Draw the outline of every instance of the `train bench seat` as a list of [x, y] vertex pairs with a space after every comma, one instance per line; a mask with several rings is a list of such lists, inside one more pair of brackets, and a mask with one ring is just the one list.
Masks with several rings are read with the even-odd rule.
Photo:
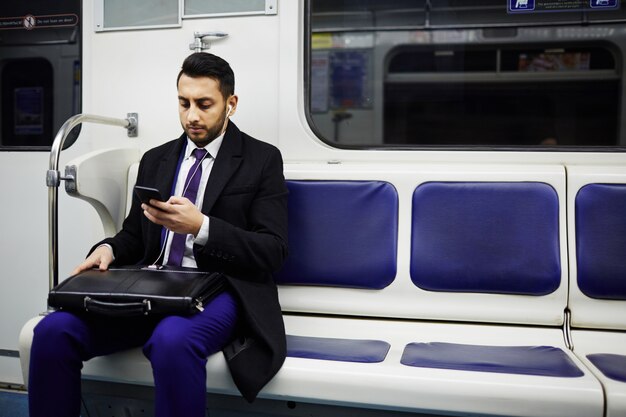
[[572, 208], [568, 214], [569, 229], [576, 231], [570, 236], [570, 299], [573, 351], [602, 383], [606, 398], [606, 417], [626, 416], [626, 215], [626, 169], [619, 167], [585, 167], [571, 167], [568, 171], [570, 192], [567, 205]]
[[[329, 338], [326, 346], [290, 354], [286, 366], [268, 387], [270, 393], [280, 393], [288, 398], [397, 409], [414, 412], [438, 414], [517, 415], [602, 415], [603, 401], [600, 384], [565, 345], [561, 327], [567, 300], [562, 283], [566, 281], [562, 257], [559, 191], [563, 189], [556, 172], [543, 172], [552, 184], [535, 180], [493, 181], [498, 175], [484, 172], [471, 175], [436, 172], [404, 173], [387, 181], [359, 180], [305, 180], [291, 174], [289, 207], [290, 258], [277, 276], [288, 334], [303, 337]], [[335, 343], [344, 345], [343, 355], [332, 352]], [[419, 181], [420, 175], [432, 180]]]
[[[296, 164], [285, 167], [289, 190], [289, 226], [290, 256], [283, 269], [276, 274], [287, 334], [288, 356], [282, 369], [260, 394], [260, 398], [274, 401], [420, 413], [429, 415], [556, 416], [605, 416], [605, 390], [618, 415], [623, 412], [624, 386], [609, 387], [589, 358], [567, 347], [568, 275], [574, 261], [566, 229], [574, 226], [563, 202], [568, 201], [564, 168], [557, 166], [459, 166], [378, 166], [374, 171], [368, 166]], [[151, 366], [138, 349], [90, 360], [83, 369], [84, 379], [147, 386], [152, 384]], [[222, 355], [215, 354], [207, 362], [209, 393], [237, 395]], [[38, 318], [25, 325], [21, 337], [21, 356], [26, 376], [31, 332]], [[594, 352], [614, 355], [600, 361], [620, 370], [620, 352], [590, 349]], [[129, 189], [116, 198], [126, 202], [136, 165], [119, 176]], [[623, 340], [623, 331], [602, 331], [603, 336]], [[594, 333], [596, 328], [572, 332], [582, 341], [585, 332]]]

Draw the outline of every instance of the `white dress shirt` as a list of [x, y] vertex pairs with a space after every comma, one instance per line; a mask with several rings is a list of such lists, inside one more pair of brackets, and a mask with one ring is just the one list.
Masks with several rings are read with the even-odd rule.
[[[201, 210], [206, 187], [216, 157], [223, 141], [224, 133], [209, 143], [205, 148], [209, 153], [202, 162], [202, 174], [195, 204]], [[186, 236], [185, 249], [181, 265], [182, 267], [198, 267], [193, 254], [193, 244], [205, 245], [208, 240], [209, 232], [209, 217], [204, 214], [204, 219], [200, 230], [195, 238], [191, 233]], [[188, 137], [184, 155], [177, 178], [174, 194], [176, 196], [182, 196], [184, 189], [186, 179], [190, 169], [195, 162], [195, 158], [191, 153], [198, 147]], [[174, 233], [168, 231], [166, 235], [166, 242], [164, 258], [164, 264], [168, 263], [167, 262]]]

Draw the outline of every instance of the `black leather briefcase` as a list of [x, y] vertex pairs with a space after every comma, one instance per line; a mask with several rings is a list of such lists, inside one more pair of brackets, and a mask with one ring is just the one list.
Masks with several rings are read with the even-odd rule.
[[205, 303], [223, 290], [225, 283], [223, 275], [219, 273], [201, 271], [189, 268], [164, 266], [159, 269], [143, 267], [135, 267], [113, 268], [106, 271], [95, 269], [84, 271], [65, 280], [51, 290], [48, 296], [48, 305], [58, 310], [85, 311], [96, 314], [122, 317], [140, 315], [189, 315], [202, 310]]

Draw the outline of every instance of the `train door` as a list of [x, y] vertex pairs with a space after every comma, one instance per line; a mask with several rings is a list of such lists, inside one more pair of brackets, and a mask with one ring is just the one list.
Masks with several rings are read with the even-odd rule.
[[25, 2], [1, 2], [0, 7], [0, 140], [0, 192], [3, 202], [0, 212], [2, 220], [0, 287], [2, 298], [0, 310], [0, 380], [4, 383], [21, 383], [17, 346], [20, 327], [36, 306], [41, 312], [41, 297], [45, 297], [44, 287], [35, 284], [45, 278], [47, 264], [46, 233], [47, 229], [45, 179], [48, 153], [56, 132], [67, 118], [81, 110], [81, 0], [67, 0], [53, 1], [36, 0]]

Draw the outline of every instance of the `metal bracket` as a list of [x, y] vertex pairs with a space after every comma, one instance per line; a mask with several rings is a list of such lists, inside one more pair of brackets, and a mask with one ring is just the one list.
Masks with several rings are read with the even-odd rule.
[[277, 13], [277, 0], [266, 0], [265, 5], [265, 14], [268, 15], [276, 15]]
[[46, 183], [47, 187], [52, 187], [59, 188], [61, 181], [66, 181], [65, 189], [68, 193], [76, 191], [75, 177], [76, 173], [76, 166], [68, 166], [65, 170], [65, 176], [61, 176], [59, 170], [48, 170], [46, 174]]
[[127, 133], [128, 137], [137, 137], [138, 135], [138, 113], [127, 113], [127, 121], [128, 119]]
[[564, 339], [566, 346], [569, 350], [574, 351], [574, 346], [571, 331], [571, 312], [567, 307], [564, 311], [564, 318], [563, 329]]
[[70, 165], [65, 167], [65, 177], [60, 178], [65, 180], [65, 189], [67, 193], [71, 195], [76, 194], [77, 190], [76, 178], [76, 174], [77, 170], [75, 165]]
[[211, 32], [194, 32], [194, 42], [189, 45], [189, 49], [195, 52], [201, 52], [210, 49], [211, 43], [212, 41], [222, 39], [228, 36], [228, 33], [222, 32], [215, 31]]

